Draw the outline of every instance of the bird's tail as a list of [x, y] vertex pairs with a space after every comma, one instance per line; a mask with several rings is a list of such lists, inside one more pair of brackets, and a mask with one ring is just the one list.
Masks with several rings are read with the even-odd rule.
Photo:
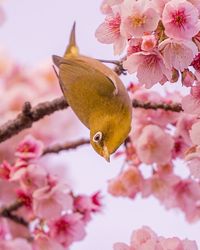
[[64, 54], [64, 58], [66, 58], [66, 59], [72, 56], [78, 56], [79, 52], [79, 50], [76, 43], [76, 36], [75, 34], [76, 24], [74, 21], [71, 31], [69, 41], [69, 43]]

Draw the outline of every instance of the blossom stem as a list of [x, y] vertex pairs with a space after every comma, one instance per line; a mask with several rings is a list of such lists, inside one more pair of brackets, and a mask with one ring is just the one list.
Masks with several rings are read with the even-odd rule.
[[101, 62], [106, 63], [115, 64], [116, 66], [113, 70], [119, 75], [124, 74], [122, 75], [126, 75], [126, 71], [123, 67], [123, 61], [125, 58], [120, 59], [122, 60], [113, 60], [97, 59], [97, 60]]
[[118, 66], [122, 64], [122, 61], [120, 60], [112, 60], [100, 59], [96, 59], [101, 62], [106, 63], [114, 64]]
[[84, 139], [80, 139], [78, 140], [73, 142], [69, 142], [62, 144], [57, 144], [53, 146], [45, 148], [42, 155], [45, 155], [49, 153], [59, 153], [60, 151], [74, 149], [82, 145], [89, 144], [90, 142], [90, 140]]

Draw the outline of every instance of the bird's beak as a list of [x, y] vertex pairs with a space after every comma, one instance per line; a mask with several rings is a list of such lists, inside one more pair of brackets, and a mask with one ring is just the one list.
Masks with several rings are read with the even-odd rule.
[[110, 162], [110, 155], [108, 151], [108, 149], [104, 144], [103, 149], [103, 156], [107, 162]]

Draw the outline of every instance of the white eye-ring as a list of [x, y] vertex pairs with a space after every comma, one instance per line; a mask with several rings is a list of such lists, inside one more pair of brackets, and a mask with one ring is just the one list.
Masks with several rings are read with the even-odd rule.
[[94, 135], [93, 139], [94, 143], [95, 141], [96, 143], [101, 141], [102, 139], [102, 132], [98, 132]]

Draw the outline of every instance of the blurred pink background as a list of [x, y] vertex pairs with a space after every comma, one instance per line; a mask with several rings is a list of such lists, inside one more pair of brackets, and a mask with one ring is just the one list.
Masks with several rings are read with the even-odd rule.
[[[183, 214], [179, 211], [174, 210], [166, 211], [154, 198], [148, 199], [142, 199], [139, 197], [135, 200], [114, 198], [106, 193], [107, 180], [117, 175], [123, 163], [122, 159], [112, 159], [110, 164], [107, 163], [96, 154], [91, 147], [85, 146], [78, 149], [55, 156], [55, 161], [64, 161], [68, 167], [73, 185], [76, 191], [90, 194], [97, 190], [102, 189], [105, 197], [104, 202], [104, 211], [100, 214], [95, 216], [92, 222], [88, 225], [87, 230], [88, 234], [84, 241], [73, 245], [71, 250], [88, 250], [92, 249], [99, 250], [111, 250], [114, 242], [118, 241], [129, 242], [130, 236], [133, 229], [137, 229], [143, 225], [149, 225], [158, 235], [162, 235], [167, 237], [174, 236], [196, 240], [200, 248], [200, 222], [193, 224], [188, 224], [185, 220]], [[101, 0], [91, 1], [93, 0], [75, 0], [71, 1], [61, 0], [28, 0], [7, 0], [3, 4], [7, 17], [5, 24], [0, 29], [0, 34], [1, 46], [7, 50], [12, 57], [21, 63], [29, 65], [31, 67], [46, 60], [53, 54], [62, 55], [68, 40], [68, 37], [73, 21], [76, 20], [77, 26], [77, 40], [82, 53], [98, 58], [109, 59], [113, 59], [112, 46], [104, 45], [97, 42], [94, 36], [95, 29], [103, 20], [103, 16], [100, 12], [99, 8]], [[78, 121], [76, 121], [80, 128], [76, 133], [76, 138], [89, 137], [89, 132]], [[179, 169], [183, 168], [183, 175], [187, 174], [180, 162]], [[132, 78], [127, 76], [126, 81]]]

